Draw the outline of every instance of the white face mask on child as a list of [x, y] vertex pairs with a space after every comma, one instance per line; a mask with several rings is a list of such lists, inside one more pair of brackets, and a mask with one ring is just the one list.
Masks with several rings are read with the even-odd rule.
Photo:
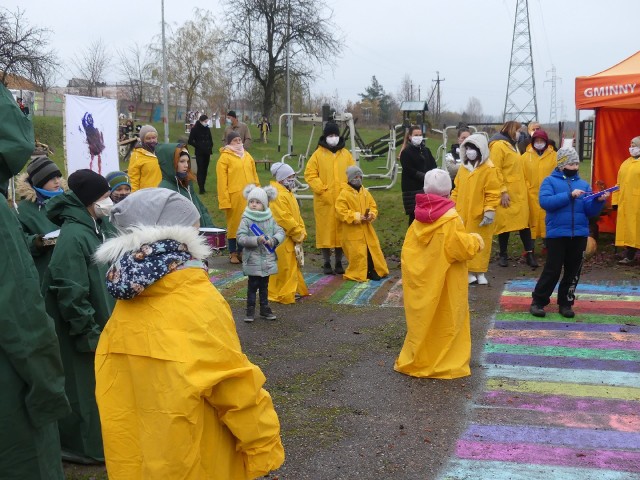
[[339, 136], [337, 136], [333, 135], [333, 136], [326, 137], [326, 142], [328, 146], [333, 147], [337, 146], [337, 145], [339, 142]]

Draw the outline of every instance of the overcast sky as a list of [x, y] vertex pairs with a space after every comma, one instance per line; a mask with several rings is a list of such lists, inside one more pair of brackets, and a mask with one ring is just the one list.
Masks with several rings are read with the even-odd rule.
[[[471, 96], [479, 98], [485, 114], [502, 115], [506, 93], [516, 0], [416, 0], [412, 2], [388, 0], [325, 0], [334, 11], [334, 19], [345, 38], [345, 45], [341, 52], [326, 52], [327, 60], [335, 66], [321, 71], [311, 91], [332, 96], [337, 93], [342, 102], [357, 101], [374, 74], [388, 93], [396, 94], [406, 73], [420, 87], [423, 99], [427, 94], [438, 71], [445, 80], [441, 85], [443, 109], [462, 112]], [[575, 77], [597, 73], [621, 61], [640, 49], [639, 31], [640, 13], [638, 0], [528, 0], [539, 117], [544, 123], [549, 120], [551, 95], [550, 70], [555, 65], [558, 78], [557, 91], [558, 118], [575, 119], [574, 93]], [[14, 12], [18, 6], [26, 13], [30, 24], [52, 29], [51, 43], [67, 67], [58, 83], [63, 85], [72, 75], [70, 59], [94, 39], [102, 38], [113, 53], [136, 42], [145, 46], [160, 30], [161, 0], [119, 0], [72, 2], [64, 0], [3, 0], [3, 6]], [[194, 7], [207, 8], [222, 20], [221, 1], [165, 0], [165, 21], [177, 26], [192, 17]]]

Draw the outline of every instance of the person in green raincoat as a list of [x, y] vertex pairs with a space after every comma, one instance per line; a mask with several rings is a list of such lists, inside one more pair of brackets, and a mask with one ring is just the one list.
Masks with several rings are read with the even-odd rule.
[[15, 188], [16, 195], [20, 198], [17, 209], [18, 219], [27, 238], [29, 247], [41, 280], [48, 265], [55, 245], [44, 245], [42, 237], [46, 234], [56, 231], [59, 227], [51, 222], [47, 217], [45, 207], [49, 199], [63, 193], [66, 186], [59, 169], [55, 163], [45, 156], [40, 156], [33, 159], [27, 167], [27, 172], [16, 177]]
[[177, 192], [189, 199], [197, 209], [200, 214], [200, 227], [204, 227], [211, 228], [215, 227], [207, 209], [193, 189], [193, 180], [197, 179], [191, 171], [191, 159], [186, 144], [178, 143], [171, 143], [167, 144], [161, 144], [156, 147], [156, 153], [162, 174], [162, 180], [157, 187], [164, 188]]
[[69, 191], [50, 200], [46, 207], [48, 218], [61, 229], [50, 263], [45, 273], [42, 289], [48, 313], [53, 317], [60, 344], [60, 348], [66, 379], [65, 389], [74, 412], [59, 421], [60, 440], [65, 460], [86, 464], [104, 462], [104, 458], [99, 416], [94, 394], [95, 388], [94, 361], [95, 351], [100, 334], [111, 314], [115, 302], [106, 289], [106, 266], [97, 265], [92, 258], [96, 250], [104, 241], [101, 218], [107, 216], [113, 203], [109, 197], [110, 187], [105, 178], [91, 170], [83, 169], [72, 173], [68, 179]]
[[[65, 382], [57, 337], [51, 318], [47, 315], [39, 287], [39, 278], [19, 223], [4, 196], [0, 196], [0, 272], [0, 362], [0, 475], [3, 480], [64, 480], [56, 421], [69, 413], [70, 409], [64, 390]], [[10, 92], [0, 82], [0, 184], [4, 184], [21, 170], [29, 158], [34, 145], [34, 135], [32, 123], [19, 109]]]

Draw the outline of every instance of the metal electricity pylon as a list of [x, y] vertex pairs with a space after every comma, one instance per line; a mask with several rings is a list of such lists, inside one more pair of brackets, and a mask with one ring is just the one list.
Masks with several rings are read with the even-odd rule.
[[526, 123], [537, 119], [538, 115], [530, 31], [528, 8], [528, 0], [517, 0], [508, 81], [503, 120], [515, 120]]
[[557, 101], [556, 103], [557, 82], [562, 79], [556, 75], [556, 69], [554, 65], [553, 65], [551, 70], [546, 72], [551, 74], [551, 79], [545, 80], [545, 83], [550, 82], [551, 84], [551, 102], [549, 119], [549, 123], [557, 123]]

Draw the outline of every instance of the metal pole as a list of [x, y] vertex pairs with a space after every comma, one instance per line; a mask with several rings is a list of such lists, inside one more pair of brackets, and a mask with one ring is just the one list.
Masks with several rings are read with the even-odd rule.
[[163, 113], [164, 135], [164, 143], [169, 143], [169, 135], [168, 112], [168, 96], [167, 73], [166, 50], [165, 25], [164, 14], [164, 0], [161, 1], [162, 15], [162, 62], [163, 66], [162, 71], [163, 101]]
[[[289, 47], [290, 25], [290, 0], [289, 0], [288, 4], [287, 19], [287, 35], [286, 39], [287, 43], [286, 48], [286, 78], [287, 100], [287, 113], [291, 113], [291, 98], [290, 83], [289, 60]], [[289, 115], [287, 126], [287, 135], [288, 141], [287, 154], [290, 155], [292, 154], [292, 149], [293, 145], [292, 139], [293, 127], [292, 125], [293, 121], [293, 117]]]

